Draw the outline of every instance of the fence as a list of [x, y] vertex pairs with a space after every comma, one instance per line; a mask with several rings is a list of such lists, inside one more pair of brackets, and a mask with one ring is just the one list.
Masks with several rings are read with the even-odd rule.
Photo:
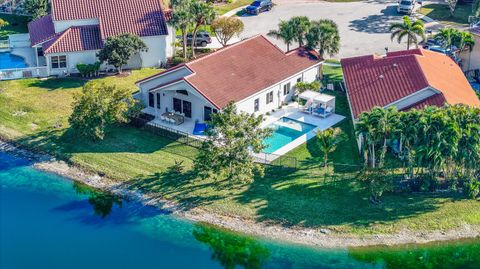
[[[172, 140], [179, 142], [183, 144], [191, 146], [195, 148], [200, 149], [202, 144], [202, 139], [181, 131], [165, 126], [151, 122], [151, 118], [135, 118], [129, 123], [137, 128], [141, 128], [152, 133], [166, 138]], [[275, 155], [276, 154], [262, 153], [250, 153], [253, 157], [255, 162], [267, 165], [275, 166], [279, 167], [297, 169], [298, 162], [295, 157]]]
[[0, 80], [8, 80], [26, 78], [42, 77], [46, 77], [49, 75], [48, 72], [48, 68], [46, 67], [30, 67], [28, 68], [24, 68], [4, 69], [0, 70]]

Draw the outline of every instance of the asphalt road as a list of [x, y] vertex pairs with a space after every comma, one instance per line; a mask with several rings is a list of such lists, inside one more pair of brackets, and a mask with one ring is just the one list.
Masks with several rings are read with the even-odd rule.
[[[402, 16], [396, 12], [396, 1], [386, 1], [378, 0], [376, 1], [369, 1], [345, 3], [331, 3], [327, 2], [307, 3], [282, 3], [278, 4], [269, 12], [262, 13], [258, 16], [244, 16], [240, 17], [245, 25], [245, 29], [240, 37], [244, 38], [259, 34], [265, 34], [272, 29], [276, 29], [280, 20], [287, 20], [294, 16], [307, 16], [313, 20], [324, 19], [331, 19], [337, 23], [341, 34], [341, 48], [338, 55], [332, 57], [337, 58], [356, 56], [375, 53], [384, 54], [386, 46], [390, 51], [406, 49], [406, 44], [400, 44], [391, 41], [390, 36], [389, 27], [392, 22], [400, 21]], [[286, 46], [282, 41], [269, 37], [269, 39], [286, 51]]]

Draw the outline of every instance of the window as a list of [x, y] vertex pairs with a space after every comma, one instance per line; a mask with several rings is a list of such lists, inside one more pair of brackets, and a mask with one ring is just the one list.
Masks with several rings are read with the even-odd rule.
[[177, 90], [176, 93], [188, 96], [188, 92], [185, 90]]
[[51, 59], [51, 68], [54, 69], [62, 68], [66, 68], [67, 64], [66, 63], [66, 56], [64, 55], [62, 56], [52, 56]]
[[259, 99], [258, 98], [254, 100], [254, 112], [258, 112], [259, 110]]
[[290, 92], [291, 84], [290, 82], [286, 84], [283, 86], [283, 95], [288, 95]]
[[154, 95], [153, 93], [149, 93], [148, 95], [148, 99], [149, 107], [154, 107]]
[[156, 93], [156, 102], [157, 102], [156, 106], [159, 110], [161, 106], [160, 105], [161, 95], [160, 93]]
[[182, 110], [182, 100], [175, 98], [173, 98], [173, 110], [177, 112], [181, 112]]
[[300, 78], [297, 78], [297, 83], [302, 82], [302, 77], [298, 77]]
[[268, 104], [272, 102], [273, 102], [273, 91], [272, 91], [268, 93], [267, 92], [266, 99], [266, 104]]

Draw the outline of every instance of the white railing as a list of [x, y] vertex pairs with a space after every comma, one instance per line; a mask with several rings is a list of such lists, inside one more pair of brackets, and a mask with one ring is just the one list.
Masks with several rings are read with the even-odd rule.
[[24, 68], [4, 69], [0, 69], [0, 80], [9, 80], [27, 78], [44, 77], [48, 77], [49, 75], [48, 68], [46, 67], [27, 67], [29, 68]]

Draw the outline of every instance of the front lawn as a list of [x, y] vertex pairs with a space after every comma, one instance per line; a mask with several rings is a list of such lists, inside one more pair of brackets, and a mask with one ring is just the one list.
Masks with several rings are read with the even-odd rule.
[[450, 15], [450, 11], [448, 5], [440, 4], [429, 4], [424, 6], [417, 11], [419, 13], [427, 16], [444, 24], [450, 25], [465, 26], [468, 22], [468, 18], [472, 13], [472, 9], [471, 5], [465, 4], [458, 4], [454, 13], [454, 17]]
[[8, 14], [0, 14], [0, 19], [2, 19], [8, 22], [9, 24], [8, 26], [4, 27], [0, 30], [0, 40], [4, 40], [8, 38], [8, 35], [13, 34], [23, 33], [27, 33], [28, 31], [27, 25], [29, 21], [29, 17], [25, 16], [12, 15]]
[[[342, 143], [331, 157], [333, 163], [326, 172], [321, 166], [322, 156], [314, 139], [286, 154], [299, 159], [299, 170], [292, 170], [268, 167], [264, 178], [258, 178], [251, 184], [240, 184], [199, 179], [191, 169], [197, 150], [129, 126], [111, 128], [104, 141], [92, 142], [74, 137], [68, 131], [68, 119], [74, 94], [79, 92], [84, 80], [67, 78], [42, 80], [34, 79], [0, 82], [0, 137], [7, 138], [27, 146], [46, 151], [79, 166], [102, 173], [160, 198], [179, 202], [186, 209], [200, 209], [231, 216], [239, 216], [246, 219], [280, 224], [285, 226], [324, 227], [340, 232], [354, 234], [387, 233], [397, 232], [403, 229], [419, 230], [448, 229], [467, 224], [480, 224], [480, 202], [448, 194], [386, 194], [381, 205], [372, 205], [368, 200], [369, 192], [355, 181], [360, 161], [355, 143], [351, 120], [345, 120], [338, 125], [350, 138]], [[125, 78], [111, 77], [98, 80], [130, 87], [135, 90], [133, 82], [159, 71], [145, 68]], [[336, 112], [349, 117], [349, 112], [345, 94], [338, 92], [329, 92], [337, 96]], [[183, 162], [185, 173], [178, 174], [170, 168], [177, 162]]]
[[227, 3], [215, 4], [215, 8], [216, 12], [220, 15], [222, 15], [234, 9], [244, 6], [248, 5], [254, 1], [252, 0], [234, 0], [230, 3]]

